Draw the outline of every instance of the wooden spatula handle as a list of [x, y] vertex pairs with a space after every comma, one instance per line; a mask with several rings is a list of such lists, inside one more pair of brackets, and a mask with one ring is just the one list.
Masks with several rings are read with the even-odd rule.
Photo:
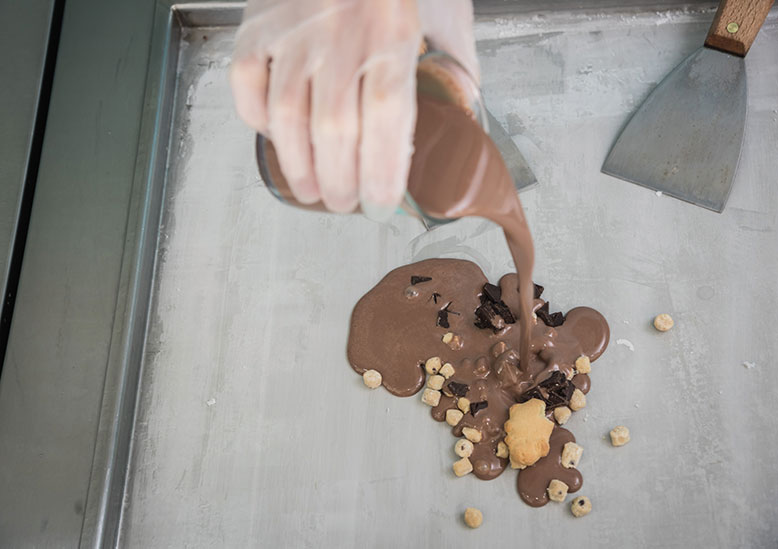
[[752, 44], [765, 20], [774, 0], [722, 0], [705, 42], [706, 46], [740, 56], [745, 56]]

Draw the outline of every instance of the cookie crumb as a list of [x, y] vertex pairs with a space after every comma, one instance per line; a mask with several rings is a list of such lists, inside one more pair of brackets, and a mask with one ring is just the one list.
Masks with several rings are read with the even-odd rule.
[[554, 418], [559, 425], [564, 425], [568, 420], [571, 416], [572, 412], [567, 406], [563, 406], [554, 409], [553, 414]]
[[588, 497], [584, 496], [578, 496], [572, 500], [571, 507], [572, 514], [576, 517], [582, 517], [590, 513], [592, 508], [591, 502]]
[[444, 344], [448, 344], [453, 340], [454, 334], [453, 332], [448, 332], [442, 336], [442, 341]]
[[464, 518], [465, 524], [469, 527], [473, 529], [480, 527], [483, 521], [483, 516], [481, 511], [475, 508], [468, 507], [464, 513]]
[[494, 358], [498, 357], [508, 349], [508, 345], [503, 341], [500, 341], [493, 345], [491, 349], [491, 353]]
[[578, 466], [583, 452], [583, 448], [574, 442], [568, 442], [564, 445], [561, 457], [561, 463], [564, 468], [574, 468]]
[[422, 397], [422, 402], [428, 405], [433, 407], [438, 405], [440, 401], [441, 397], [440, 391], [428, 388], [425, 388]]
[[610, 435], [611, 441], [613, 446], [618, 447], [622, 446], [626, 444], [630, 441], [630, 434], [629, 430], [626, 426], [620, 425], [615, 427], [610, 431]]
[[465, 438], [457, 440], [454, 448], [455, 452], [459, 457], [464, 458], [468, 458], [472, 455], [474, 448], [473, 443], [469, 440]]
[[463, 417], [464, 415], [460, 410], [456, 409], [450, 409], [446, 411], [445, 421], [452, 426], [456, 426]]
[[480, 430], [474, 428], [464, 427], [462, 433], [466, 439], [474, 443], [480, 442], [482, 438], [482, 434]]
[[550, 501], [560, 502], [564, 502], [569, 489], [569, 486], [565, 483], [557, 479], [552, 479], [549, 484], [547, 490]]
[[468, 474], [474, 470], [472, 464], [468, 458], [463, 458], [453, 463], [453, 472], [457, 477], [461, 477]]
[[569, 408], [573, 411], [578, 411], [586, 406], [586, 397], [580, 389], [576, 388], [574, 391], [569, 403]]
[[591, 372], [591, 365], [590, 360], [588, 356], [583, 355], [575, 360], [575, 368], [578, 374], [587, 374]]
[[373, 369], [371, 369], [364, 372], [362, 376], [364, 384], [370, 389], [374, 389], [382, 385], [382, 377], [381, 373]]
[[430, 357], [425, 363], [425, 369], [428, 374], [433, 375], [437, 374], [441, 367], [441, 361], [440, 357]]
[[470, 409], [470, 400], [464, 397], [462, 397], [458, 399], [457, 403], [457, 407], [464, 413], [468, 413]]
[[439, 372], [439, 374], [443, 376], [446, 379], [450, 378], [455, 372], [454, 368], [451, 363], [444, 363]]
[[656, 329], [661, 332], [665, 332], [671, 329], [674, 325], [674, 321], [670, 315], [666, 313], [658, 314], [654, 319], [653, 324]]
[[507, 445], [504, 441], [500, 441], [497, 446], [496, 453], [496, 457], [505, 459], [509, 457], [509, 450]]
[[445, 378], [441, 375], [437, 374], [429, 377], [427, 384], [429, 388], [436, 390], [440, 390], [442, 388]]

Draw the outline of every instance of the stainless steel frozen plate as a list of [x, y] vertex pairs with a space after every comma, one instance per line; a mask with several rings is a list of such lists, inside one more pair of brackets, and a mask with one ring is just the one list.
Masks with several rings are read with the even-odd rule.
[[[764, 70], [750, 75], [748, 133], [739, 177], [750, 184], [736, 186], [724, 215], [655, 196], [599, 173], [600, 164], [622, 121], [668, 71], [686, 57], [706, 33], [709, 9], [550, 9], [538, 2], [535, 13], [504, 8], [476, 18], [485, 100], [544, 184], [521, 195], [537, 246], [536, 278], [557, 309], [588, 305], [602, 311], [612, 326], [612, 346], [594, 365], [588, 405], [568, 422], [585, 451], [580, 467], [594, 511], [582, 520], [573, 518], [566, 504], [533, 509], [519, 501], [514, 470], [490, 482], [452, 476], [454, 440], [446, 426], [434, 422], [419, 398], [398, 399], [381, 390], [368, 391], [346, 362], [345, 349], [350, 312], [357, 299], [393, 267], [430, 256], [474, 259], [493, 281], [512, 268], [502, 232], [482, 219], [465, 219], [426, 233], [409, 217], [381, 226], [361, 217], [309, 213], [280, 205], [261, 185], [252, 153], [253, 133], [234, 116], [226, 75], [239, 8], [178, 6], [174, 18], [159, 10], [134, 208], [124, 271], [136, 298], [129, 303], [124, 370], [108, 371], [96, 464], [89, 502], [87, 523], [99, 534], [117, 525], [121, 547], [498, 547], [774, 547], [778, 536], [775, 403], [778, 309], [778, 189], [777, 185], [778, 24], [771, 15], [749, 57]], [[467, 505], [483, 510], [484, 526], [469, 532], [459, 518]], [[630, 427], [632, 442], [613, 449], [606, 433], [618, 423]], [[661, 311], [674, 316], [674, 330], [659, 334], [649, 323]], [[122, 439], [131, 442], [129, 463], [122, 463]], [[121, 504], [115, 521], [99, 513]]]

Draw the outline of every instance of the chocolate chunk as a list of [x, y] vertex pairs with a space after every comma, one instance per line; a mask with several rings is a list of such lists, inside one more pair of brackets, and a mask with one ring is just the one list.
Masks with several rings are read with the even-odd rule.
[[535, 299], [539, 299], [544, 291], [544, 287], [540, 285], [533, 283], [534, 289], [534, 297]]
[[458, 397], [463, 397], [468, 393], [469, 387], [467, 384], [450, 381], [447, 385], [452, 394]]
[[448, 310], [445, 308], [438, 311], [437, 316], [436, 325], [445, 328], [449, 328], [450, 326], [448, 318]]
[[561, 312], [549, 313], [549, 303], [547, 302], [536, 311], [536, 315], [549, 327], [556, 327], [560, 326], [564, 323], [565, 319], [564, 315]]
[[488, 402], [486, 401], [480, 401], [482, 402], [471, 403], [470, 406], [470, 413], [474, 416], [479, 411], [486, 408], [488, 406]]
[[488, 283], [486, 283], [483, 288], [481, 296], [482, 303], [486, 299], [493, 303], [497, 303], [501, 301], [501, 288], [495, 285]]
[[413, 275], [415, 276], [411, 276], [411, 285], [414, 285], [432, 280], [432, 278], [431, 277], [421, 276], [417, 276]]
[[475, 310], [475, 314], [476, 318], [474, 322], [475, 326], [482, 329], [491, 328], [496, 332], [504, 328], [505, 324], [514, 324], [516, 320], [513, 314], [505, 303], [501, 301], [493, 302], [487, 300]]
[[442, 295], [436, 292], [433, 292], [431, 296], [431, 299], [435, 302], [433, 303], [437, 304], [438, 300], [441, 296]]
[[546, 409], [550, 410], [557, 407], [569, 404], [570, 400], [575, 389], [575, 385], [560, 371], [554, 371], [549, 377], [539, 383], [534, 387], [522, 394], [519, 398], [519, 402], [525, 402], [533, 398], [540, 399], [546, 403]]

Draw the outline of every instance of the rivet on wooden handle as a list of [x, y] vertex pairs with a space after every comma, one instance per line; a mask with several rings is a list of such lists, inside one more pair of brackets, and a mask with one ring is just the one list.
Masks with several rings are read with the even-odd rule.
[[774, 0], [722, 0], [705, 42], [706, 46], [740, 56], [745, 56], [750, 48], [766, 18]]

